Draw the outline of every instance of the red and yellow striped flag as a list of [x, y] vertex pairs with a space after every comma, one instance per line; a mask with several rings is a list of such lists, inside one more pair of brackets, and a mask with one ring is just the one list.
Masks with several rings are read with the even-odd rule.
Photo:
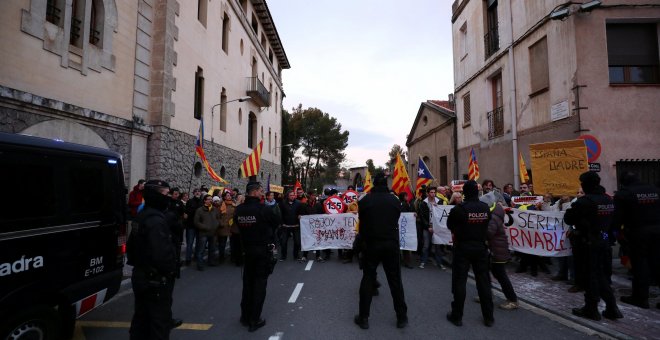
[[260, 159], [263, 147], [263, 141], [260, 141], [258, 145], [253, 149], [253, 151], [242, 164], [241, 167], [242, 176], [245, 177], [253, 176], [257, 176], [260, 168]]
[[196, 153], [200, 158], [202, 162], [210, 177], [214, 180], [218, 182], [227, 184], [229, 183], [218, 175], [212, 168], [207, 158], [203, 149], [203, 118], [200, 122], [200, 126], [197, 138], [195, 142], [195, 149]]
[[372, 188], [373, 187], [372, 182], [370, 171], [366, 170], [366, 173], [363, 186], [363, 191], [364, 193], [368, 193]]
[[480, 175], [479, 171], [479, 167], [477, 161], [476, 155], [473, 148], [471, 148], [469, 165], [468, 166], [468, 179], [471, 180], [478, 180]]
[[411, 191], [410, 180], [407, 171], [403, 162], [401, 158], [400, 154], [397, 154], [396, 164], [395, 164], [393, 176], [392, 189], [397, 195], [402, 192], [406, 192], [408, 195], [408, 200], [411, 200], [414, 196]]

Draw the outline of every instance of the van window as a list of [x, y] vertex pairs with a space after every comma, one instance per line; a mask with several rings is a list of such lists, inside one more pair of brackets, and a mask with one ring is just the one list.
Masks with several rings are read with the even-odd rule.
[[71, 167], [69, 171], [69, 187], [71, 203], [71, 214], [79, 214], [100, 213], [104, 205], [105, 196], [103, 192], [104, 184], [102, 170], [98, 168], [94, 168], [89, 166], [81, 166]]

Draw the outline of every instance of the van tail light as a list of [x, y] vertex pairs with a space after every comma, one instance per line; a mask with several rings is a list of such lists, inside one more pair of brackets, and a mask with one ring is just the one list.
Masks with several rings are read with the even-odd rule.
[[126, 223], [124, 223], [120, 225], [118, 237], [117, 242], [117, 262], [123, 264], [124, 258], [126, 251], [127, 231], [127, 227]]

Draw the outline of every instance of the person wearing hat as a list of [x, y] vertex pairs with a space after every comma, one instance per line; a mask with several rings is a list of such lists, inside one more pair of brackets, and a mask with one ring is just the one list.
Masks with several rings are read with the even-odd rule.
[[238, 205], [235, 210], [234, 221], [240, 231], [239, 235], [243, 246], [244, 256], [243, 288], [242, 292], [240, 321], [251, 333], [264, 326], [266, 321], [261, 318], [261, 314], [266, 295], [267, 282], [268, 276], [272, 273], [274, 261], [278, 261], [274, 257], [275, 243], [274, 232], [280, 222], [273, 210], [260, 202], [264, 192], [260, 182], [249, 182], [246, 187], [246, 198], [244, 204]]
[[[609, 234], [614, 208], [613, 202], [600, 185], [600, 178], [596, 172], [587, 171], [578, 176], [585, 195], [577, 199], [564, 215], [564, 222], [569, 225], [574, 225], [574, 237], [581, 239], [583, 256], [576, 257], [575, 261], [584, 261], [583, 266], [586, 276], [585, 281], [585, 303], [583, 307], [571, 309], [574, 315], [598, 321], [602, 318], [597, 306], [602, 297], [607, 307], [602, 313], [603, 317], [614, 320], [623, 317], [617, 306], [608, 276], [611, 271], [611, 252]], [[577, 262], [575, 267], [580, 267]]]
[[172, 311], [172, 296], [177, 265], [175, 247], [172, 241], [171, 229], [166, 219], [165, 212], [170, 202], [168, 183], [160, 180], [151, 180], [146, 182], [143, 195], [146, 207], [135, 217], [136, 225], [131, 234], [127, 246], [128, 263], [133, 266], [132, 277], [131, 281], [135, 299], [134, 312], [130, 329], [130, 339], [168, 339], [170, 331], [173, 326]]
[[[649, 308], [649, 287], [651, 279], [655, 273], [656, 283], [660, 283], [660, 229], [660, 191], [657, 187], [641, 183], [636, 174], [627, 171], [621, 177], [620, 181], [622, 189], [616, 192], [614, 199], [615, 210], [613, 230], [623, 232], [625, 238], [630, 244], [630, 251], [633, 276], [632, 292], [631, 296], [623, 296], [619, 299], [625, 303], [637, 306], [645, 309]], [[660, 302], [655, 306], [660, 309]]]
[[463, 187], [463, 192], [465, 196], [464, 202], [452, 208], [448, 216], [447, 225], [454, 239], [454, 256], [452, 264], [452, 290], [454, 299], [451, 305], [452, 309], [446, 316], [449, 321], [457, 326], [462, 326], [462, 321], [466, 291], [466, 283], [470, 266], [472, 266], [476, 282], [484, 323], [488, 328], [494, 324], [493, 305], [488, 260], [488, 249], [486, 244], [488, 227], [491, 216], [490, 208], [487, 204], [479, 201], [478, 192], [478, 184], [473, 180], [468, 180]]
[[397, 197], [390, 194], [387, 185], [387, 177], [381, 172], [376, 172], [373, 182], [374, 186], [370, 193], [358, 202], [359, 232], [363, 259], [362, 263], [363, 275], [360, 285], [359, 296], [359, 314], [355, 316], [354, 321], [361, 329], [369, 329], [368, 319], [376, 281], [378, 264], [382, 263], [390, 289], [397, 318], [397, 328], [404, 328], [408, 325], [407, 309], [401, 277], [400, 258], [399, 228], [398, 223], [401, 212], [401, 204]]

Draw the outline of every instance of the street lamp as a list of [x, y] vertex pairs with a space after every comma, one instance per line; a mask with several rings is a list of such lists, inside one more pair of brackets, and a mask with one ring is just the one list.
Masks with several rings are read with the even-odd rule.
[[232, 102], [238, 101], [239, 102], [244, 102], [252, 98], [249, 96], [243, 96], [245, 97], [240, 97], [240, 98], [227, 101], [216, 104], [211, 107], [212, 120], [211, 125], [211, 141], [213, 142], [214, 118], [214, 111], [215, 107]]

